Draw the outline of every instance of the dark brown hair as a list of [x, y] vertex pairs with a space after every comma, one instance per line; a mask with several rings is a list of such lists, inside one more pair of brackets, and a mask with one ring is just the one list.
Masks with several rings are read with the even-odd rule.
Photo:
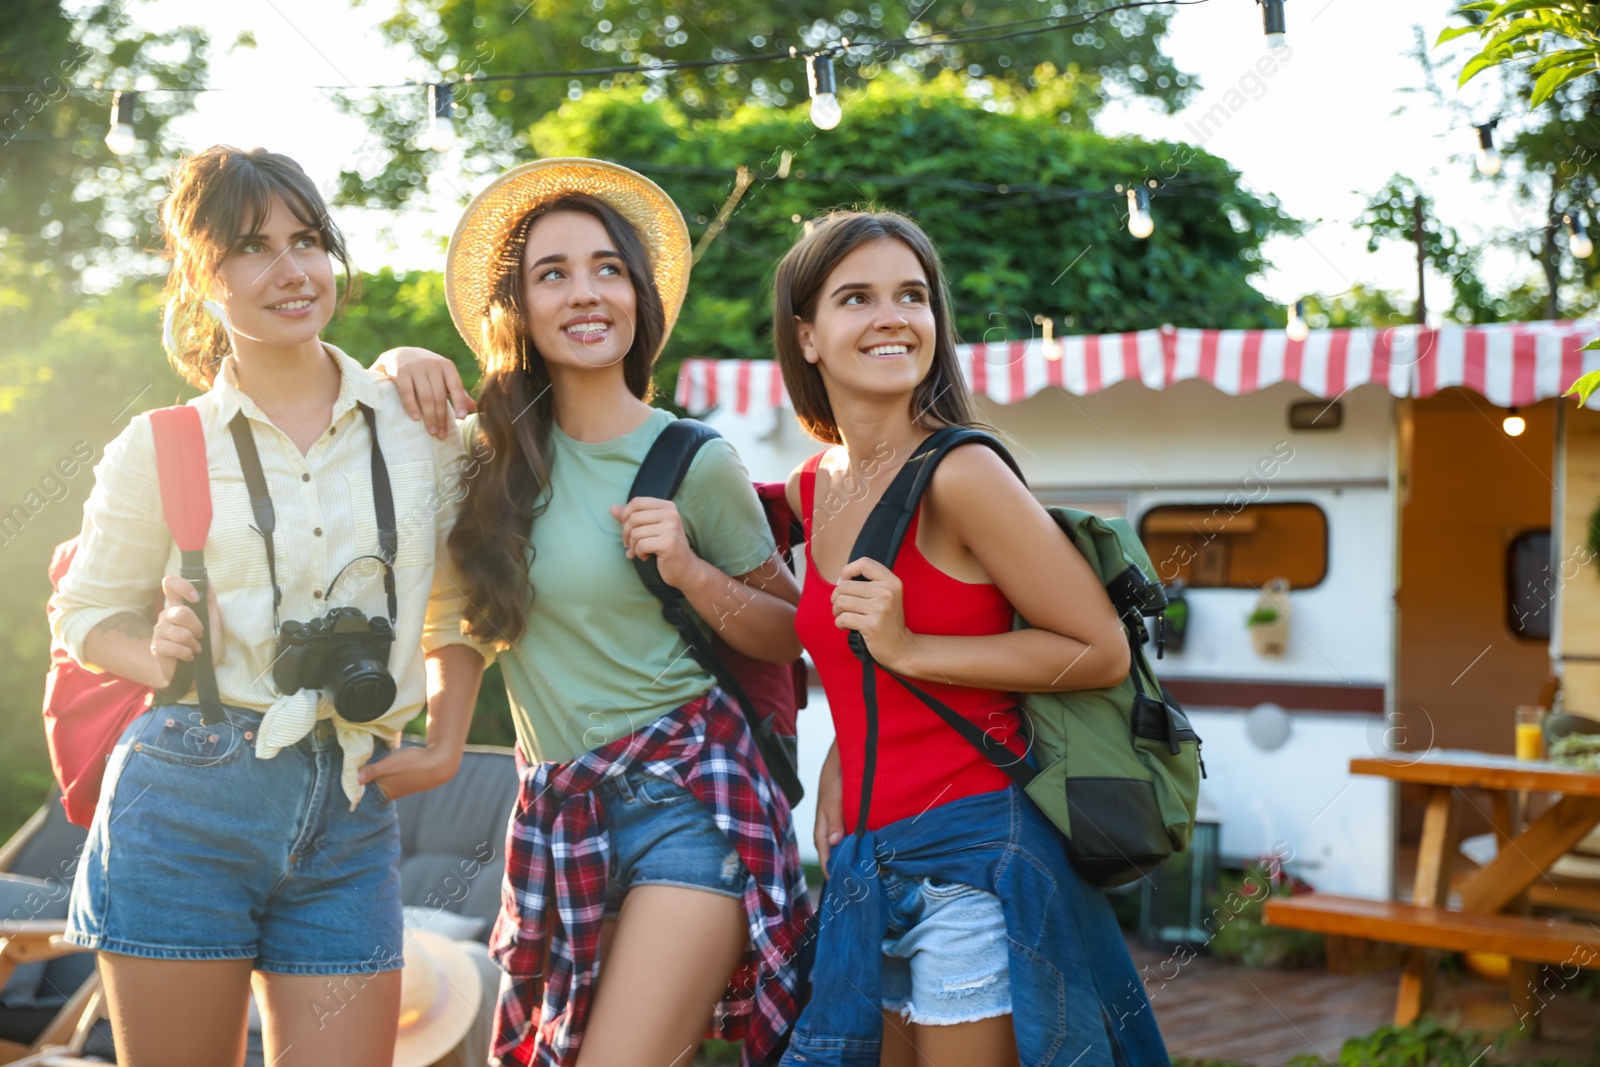
[[842, 440], [819, 368], [805, 359], [799, 340], [796, 319], [813, 323], [820, 294], [827, 277], [847, 255], [864, 244], [885, 239], [897, 240], [914, 252], [928, 280], [936, 331], [933, 364], [910, 398], [915, 424], [929, 430], [945, 425], [980, 427], [954, 351], [957, 340], [941, 261], [930, 239], [913, 220], [896, 212], [839, 211], [825, 217], [784, 256], [777, 268], [774, 286], [773, 331], [778, 362], [798, 421], [809, 434], [826, 443], [839, 444]]
[[461, 511], [447, 544], [466, 589], [466, 631], [482, 641], [509, 646], [521, 640], [534, 594], [529, 572], [529, 548], [533, 521], [544, 509], [551, 476], [550, 433], [554, 420], [551, 381], [544, 358], [532, 341], [523, 300], [523, 260], [527, 238], [538, 220], [561, 211], [591, 214], [604, 226], [627, 271], [636, 296], [635, 337], [622, 362], [625, 383], [633, 395], [645, 401], [651, 396], [653, 364], [666, 337], [665, 311], [645, 247], [634, 226], [605, 201], [587, 194], [570, 193], [533, 208], [517, 220], [500, 247], [490, 272], [491, 292], [478, 359], [484, 371], [478, 405], [477, 450], [488, 456], [468, 481]]
[[342, 266], [348, 282], [338, 301], [342, 308], [354, 276], [342, 234], [330, 219], [325, 202], [313, 182], [292, 158], [260, 148], [245, 151], [229, 145], [216, 145], [183, 160], [171, 174], [171, 189], [162, 206], [161, 226], [166, 256], [172, 263], [163, 294], [170, 323], [168, 357], [177, 373], [199, 388], [210, 388], [222, 359], [232, 352], [227, 329], [203, 307], [210, 281], [241, 234], [257, 231], [270, 211], [272, 195], [280, 196], [301, 224], [316, 229], [324, 249]]

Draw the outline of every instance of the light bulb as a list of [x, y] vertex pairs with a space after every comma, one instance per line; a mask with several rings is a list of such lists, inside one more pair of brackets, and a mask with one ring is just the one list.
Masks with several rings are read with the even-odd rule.
[[457, 143], [453, 123], [450, 119], [433, 118], [430, 123], [427, 139], [427, 148], [437, 152], [447, 152]]
[[828, 53], [811, 56], [807, 65], [808, 85], [811, 98], [810, 117], [817, 128], [827, 130], [837, 127], [842, 117], [842, 112], [836, 96], [836, 86], [831, 57]]
[[1309, 326], [1304, 317], [1303, 301], [1298, 300], [1290, 307], [1286, 329], [1286, 333], [1290, 341], [1301, 342], [1306, 340], [1309, 335]]
[[1503, 430], [1508, 436], [1515, 437], [1522, 435], [1526, 428], [1525, 419], [1519, 415], [1514, 413], [1514, 408], [1513, 412], [1505, 416], [1502, 423]]
[[810, 118], [818, 129], [829, 130], [836, 128], [842, 119], [842, 110], [834, 93], [821, 93], [811, 99]]
[[1594, 241], [1585, 233], [1580, 231], [1569, 236], [1569, 248], [1573, 256], [1578, 259], [1587, 259], [1594, 254]]
[[105, 140], [108, 149], [118, 156], [126, 156], [134, 152], [137, 146], [136, 137], [132, 126], [127, 124], [117, 124], [112, 127]]
[[1127, 189], [1129, 211], [1128, 228], [1130, 235], [1138, 239], [1148, 238], [1154, 232], [1154, 223], [1148, 207], [1149, 200], [1148, 193], [1143, 184]]
[[1486, 123], [1473, 125], [1478, 137], [1478, 148], [1476, 160], [1477, 171], [1486, 176], [1493, 176], [1501, 170], [1502, 162], [1500, 154], [1494, 145], [1493, 132], [1498, 123], [1497, 117]]
[[1258, 0], [1263, 10], [1263, 27], [1269, 49], [1276, 50], [1286, 47], [1286, 26], [1284, 12], [1284, 0]]
[[454, 147], [456, 140], [452, 114], [452, 91], [448, 83], [439, 83], [429, 86], [428, 94], [431, 118], [426, 140], [427, 147], [433, 151], [445, 152]]
[[110, 129], [105, 139], [105, 143], [110, 151], [119, 156], [126, 156], [134, 152], [137, 146], [137, 140], [133, 125], [134, 102], [137, 94], [132, 92], [116, 91], [113, 97]]

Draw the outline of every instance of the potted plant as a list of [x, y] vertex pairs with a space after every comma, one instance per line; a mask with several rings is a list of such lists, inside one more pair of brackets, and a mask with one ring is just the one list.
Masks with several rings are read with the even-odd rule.
[[1276, 577], [1265, 584], [1254, 608], [1245, 620], [1255, 652], [1260, 656], [1275, 658], [1285, 656], [1289, 634], [1288, 580]]
[[1164, 652], [1181, 653], [1184, 649], [1189, 620], [1189, 607], [1186, 596], [1186, 586], [1182, 581], [1176, 581], [1166, 590], [1167, 606], [1163, 611], [1162, 634], [1162, 643], [1158, 647], [1158, 655]]

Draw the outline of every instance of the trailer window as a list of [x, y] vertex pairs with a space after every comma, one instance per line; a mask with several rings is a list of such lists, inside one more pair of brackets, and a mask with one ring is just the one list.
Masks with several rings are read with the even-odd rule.
[[1507, 624], [1513, 635], [1527, 640], [1548, 641], [1551, 634], [1552, 608], [1554, 584], [1551, 573], [1551, 534], [1549, 528], [1523, 532], [1508, 544], [1506, 572], [1507, 592]]
[[1326, 515], [1318, 505], [1304, 502], [1242, 504], [1236, 500], [1204, 504], [1159, 506], [1146, 511], [1140, 523], [1140, 536], [1163, 583], [1183, 579], [1190, 587], [1258, 588], [1273, 578], [1286, 578], [1293, 590], [1317, 586], [1326, 576], [1328, 560], [1328, 531]]

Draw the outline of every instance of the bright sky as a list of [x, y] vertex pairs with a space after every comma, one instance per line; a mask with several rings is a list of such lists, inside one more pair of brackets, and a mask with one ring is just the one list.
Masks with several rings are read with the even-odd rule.
[[[1351, 225], [1369, 194], [1397, 170], [1420, 181], [1444, 220], [1470, 237], [1490, 228], [1515, 225], [1511, 212], [1473, 172], [1474, 135], [1464, 115], [1439, 107], [1422, 88], [1422, 71], [1408, 55], [1419, 23], [1430, 43], [1447, 20], [1452, 0], [1291, 0], [1286, 5], [1290, 51], [1264, 79], [1254, 69], [1266, 53], [1259, 6], [1251, 0], [1212, 0], [1177, 9], [1164, 47], [1182, 69], [1199, 76], [1204, 89], [1189, 108], [1170, 118], [1144, 106], [1111, 108], [1100, 121], [1103, 131], [1195, 142], [1234, 165], [1251, 188], [1278, 196], [1287, 212], [1313, 224], [1304, 238], [1276, 238], [1265, 250], [1272, 266], [1260, 283], [1270, 296], [1285, 303], [1307, 293], [1336, 294], [1359, 282], [1413, 294], [1416, 272], [1409, 244], [1369, 253]], [[359, 118], [338, 113], [323, 86], [396, 83], [428, 73], [384, 41], [376, 26], [390, 6], [371, 2], [355, 8], [339, 0], [278, 0], [226, 5], [200, 0], [148, 0], [132, 9], [140, 23], [156, 30], [188, 22], [205, 28], [214, 43], [210, 84], [239, 90], [198, 95], [194, 114], [175, 123], [172, 131], [186, 149], [220, 142], [265, 146], [292, 155], [330, 193], [341, 166], [376, 170], [374, 146]], [[442, 266], [442, 246], [470, 189], [461, 172], [458, 148], [432, 182], [427, 197], [400, 215], [344, 210], [339, 217], [362, 269]], [[1526, 274], [1532, 263], [1503, 256], [1487, 261], [1491, 280]], [[1432, 278], [1428, 303], [1436, 309], [1449, 302], [1442, 279]], [[1200, 118], [1221, 104], [1227, 120], [1201, 133]], [[229, 48], [244, 29], [254, 34], [257, 48]], [[1513, 132], [1517, 118], [1503, 116], [1500, 134]], [[1488, 107], [1472, 85], [1467, 102]], [[1484, 121], [1493, 113], [1474, 109], [1471, 121]]]

